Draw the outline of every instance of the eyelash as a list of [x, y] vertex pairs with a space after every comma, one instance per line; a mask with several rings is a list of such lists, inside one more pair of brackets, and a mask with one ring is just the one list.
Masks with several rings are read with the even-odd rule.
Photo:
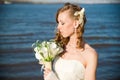
[[64, 25], [64, 23], [61, 23], [61, 25]]
[[66, 24], [62, 22], [59, 22], [57, 23], [63, 25]]

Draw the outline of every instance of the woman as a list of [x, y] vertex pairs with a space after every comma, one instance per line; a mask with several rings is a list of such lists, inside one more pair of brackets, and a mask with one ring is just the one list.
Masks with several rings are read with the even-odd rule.
[[56, 20], [58, 24], [57, 28], [58, 30], [55, 38], [56, 42], [60, 43], [63, 47], [64, 48], [64, 52], [60, 54], [60, 55], [56, 57], [53, 63], [53, 71], [49, 70], [50, 69], [45, 68], [44, 75], [45, 80], [96, 80], [96, 76], [97, 60], [98, 57], [96, 51], [88, 44], [84, 42], [83, 36], [84, 30], [84, 26], [86, 22], [85, 11], [85, 9], [76, 5], [70, 3], [66, 3], [63, 7], [59, 9], [56, 16]]

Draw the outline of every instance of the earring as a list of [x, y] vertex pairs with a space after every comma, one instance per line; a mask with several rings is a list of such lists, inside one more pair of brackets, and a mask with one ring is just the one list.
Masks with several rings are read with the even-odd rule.
[[75, 28], [75, 33], [77, 33], [77, 28]]

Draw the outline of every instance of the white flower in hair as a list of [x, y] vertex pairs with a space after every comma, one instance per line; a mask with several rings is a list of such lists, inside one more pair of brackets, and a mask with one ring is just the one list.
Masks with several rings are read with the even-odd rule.
[[74, 14], [74, 16], [76, 16], [80, 15], [79, 20], [80, 25], [83, 21], [84, 13], [85, 13], [85, 9], [83, 7], [82, 10], [78, 11], [77, 10]]

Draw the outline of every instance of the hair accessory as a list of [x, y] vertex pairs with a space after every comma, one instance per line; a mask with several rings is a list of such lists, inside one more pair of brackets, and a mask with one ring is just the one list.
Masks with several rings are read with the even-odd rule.
[[83, 23], [83, 19], [85, 11], [85, 9], [83, 7], [80, 11], [76, 11], [74, 14], [74, 16], [76, 16], [80, 15], [79, 18], [79, 24]]

